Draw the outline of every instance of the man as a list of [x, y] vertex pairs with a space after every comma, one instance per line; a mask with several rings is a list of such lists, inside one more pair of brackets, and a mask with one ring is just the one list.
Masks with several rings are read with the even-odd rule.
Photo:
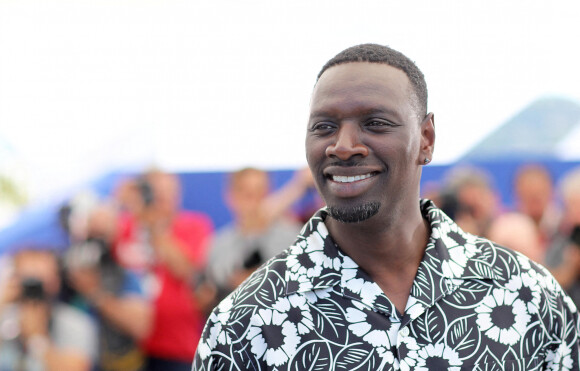
[[82, 371], [89, 371], [96, 354], [97, 340], [96, 329], [88, 316], [82, 312], [57, 300], [60, 289], [59, 267], [56, 256], [49, 250], [26, 249], [16, 252], [12, 260], [13, 274], [5, 281], [0, 283], [0, 370], [55, 371], [59, 370]]
[[208, 263], [208, 272], [210, 279], [218, 287], [218, 294], [222, 299], [234, 289], [257, 268], [264, 262], [275, 256], [291, 244], [300, 230], [300, 225], [289, 219], [282, 217], [296, 200], [303, 196], [312, 184], [312, 178], [308, 169], [300, 170], [280, 189], [275, 192], [270, 192], [270, 181], [267, 172], [253, 168], [245, 168], [232, 173], [230, 176], [225, 199], [234, 221], [216, 232], [210, 251]]
[[209, 319], [193, 366], [194, 370], [223, 369], [248, 370], [461, 370], [503, 370], [578, 369], [577, 310], [547, 271], [523, 256], [478, 237], [464, 233], [431, 202], [419, 199], [419, 184], [422, 166], [431, 161], [435, 139], [433, 114], [427, 112], [427, 92], [423, 75], [407, 57], [387, 47], [365, 44], [346, 49], [328, 62], [322, 69], [312, 95], [306, 142], [307, 159], [318, 189], [327, 205], [307, 223], [294, 245], [257, 271], [215, 309]]
[[558, 226], [562, 218], [561, 211], [557, 205], [553, 188], [553, 180], [549, 172], [544, 166], [537, 164], [529, 164], [521, 167], [517, 170], [514, 180], [514, 194], [518, 211], [528, 215], [533, 221], [542, 239], [543, 248], [546, 250], [551, 240], [557, 232]]
[[195, 277], [204, 270], [207, 242], [212, 231], [211, 221], [205, 214], [181, 210], [181, 188], [178, 178], [174, 175], [158, 171], [150, 171], [134, 182], [127, 183], [123, 200], [131, 214], [122, 216], [120, 223], [118, 241], [114, 250], [122, 266], [140, 275], [145, 290], [153, 306], [152, 320], [151, 325], [142, 343], [146, 356], [146, 371], [175, 371], [190, 370], [195, 351], [205, 320], [205, 296], [195, 294], [196, 282]]
[[552, 237], [550, 244], [546, 252], [545, 260], [546, 266], [566, 291], [577, 306], [580, 306], [580, 166], [570, 170], [563, 178], [559, 186], [559, 192], [561, 196], [563, 205], [563, 214], [556, 232]]
[[87, 212], [86, 229], [82, 236], [71, 235], [72, 245], [67, 254], [66, 272], [69, 284], [78, 295], [74, 297], [74, 302], [83, 303], [97, 319], [99, 340], [97, 371], [138, 371], [144, 369], [144, 357], [138, 345], [148, 334], [151, 327], [152, 309], [151, 303], [144, 296], [136, 275], [120, 266], [113, 255], [113, 247], [117, 232], [118, 212], [109, 203], [95, 204], [92, 209]]

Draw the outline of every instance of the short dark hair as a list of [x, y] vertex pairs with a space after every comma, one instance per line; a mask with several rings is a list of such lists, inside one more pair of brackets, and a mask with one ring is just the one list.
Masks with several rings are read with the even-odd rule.
[[402, 71], [407, 75], [416, 96], [416, 106], [418, 113], [421, 117], [427, 114], [427, 87], [424, 76], [415, 63], [403, 54], [387, 46], [367, 43], [347, 48], [328, 61], [322, 68], [317, 77], [317, 82], [324, 72], [331, 67], [345, 63], [360, 62], [380, 63], [389, 65]]

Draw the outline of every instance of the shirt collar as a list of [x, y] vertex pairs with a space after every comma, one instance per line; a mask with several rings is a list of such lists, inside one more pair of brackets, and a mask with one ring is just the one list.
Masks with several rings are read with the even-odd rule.
[[[423, 216], [431, 226], [431, 234], [410, 295], [426, 305], [435, 301], [461, 280], [472, 279], [496, 279], [493, 269], [492, 257], [482, 253], [476, 242], [481, 241], [478, 237], [465, 233], [448, 217], [429, 200], [420, 200], [420, 206]], [[329, 234], [324, 222], [328, 214], [326, 208], [322, 208], [306, 223], [295, 242], [288, 251], [285, 276], [286, 280], [286, 294], [312, 291], [331, 287], [340, 284], [344, 287], [354, 284], [366, 286], [366, 290], [377, 291], [378, 287], [354, 261], [342, 253]]]

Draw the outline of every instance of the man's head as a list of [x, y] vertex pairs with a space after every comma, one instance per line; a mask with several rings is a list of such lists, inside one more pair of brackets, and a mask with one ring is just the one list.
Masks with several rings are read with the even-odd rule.
[[56, 298], [60, 289], [60, 272], [57, 258], [53, 251], [40, 249], [28, 249], [19, 251], [13, 256], [14, 272], [17, 278], [22, 281], [33, 279], [42, 282], [43, 289], [48, 298]]
[[329, 61], [321, 71], [313, 92], [306, 141], [307, 159], [318, 189], [329, 208], [331, 217], [343, 222], [361, 222], [382, 211], [394, 215], [400, 215], [413, 205], [418, 206], [421, 167], [432, 158], [435, 135], [432, 114], [426, 115], [426, 88], [422, 74], [408, 58], [387, 47], [366, 44], [347, 49]]
[[358, 62], [364, 62], [384, 64], [391, 66], [404, 72], [407, 76], [414, 94], [410, 96], [414, 99], [417, 110], [418, 117], [423, 118], [427, 113], [427, 108], [428, 94], [427, 87], [423, 73], [419, 69], [412, 60], [399, 52], [386, 46], [375, 44], [361, 44], [345, 49], [327, 62], [322, 68], [318, 75], [317, 82], [327, 69], [340, 64]]
[[527, 165], [518, 170], [515, 178], [514, 185], [519, 210], [532, 218], [537, 225], [543, 217], [545, 211], [549, 206], [552, 201], [553, 195], [553, 183], [550, 175], [546, 168], [540, 165]]
[[151, 170], [144, 174], [143, 178], [149, 183], [152, 193], [152, 205], [159, 214], [168, 217], [173, 215], [180, 209], [182, 200], [181, 187], [179, 179], [176, 175], [167, 173], [157, 170]]
[[577, 167], [565, 175], [560, 184], [560, 191], [564, 205], [566, 220], [572, 225], [580, 225], [580, 167]]
[[245, 168], [235, 172], [230, 175], [226, 198], [228, 205], [235, 217], [239, 219], [250, 218], [258, 214], [258, 209], [269, 192], [270, 188], [269, 178], [267, 173], [261, 170], [254, 168]]

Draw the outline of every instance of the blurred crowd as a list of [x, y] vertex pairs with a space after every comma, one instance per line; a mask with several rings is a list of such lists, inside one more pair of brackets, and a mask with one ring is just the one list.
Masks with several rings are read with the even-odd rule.
[[[69, 247], [63, 251], [31, 246], [4, 257], [0, 270], [0, 371], [17, 370], [100, 370], [105, 371], [190, 370], [196, 346], [206, 319], [211, 309], [262, 264], [293, 243], [303, 223], [323, 203], [317, 199], [303, 215], [293, 207], [314, 185], [308, 169], [298, 170], [287, 183], [273, 192], [268, 173], [254, 168], [244, 168], [229, 175], [224, 200], [232, 215], [231, 223], [215, 231], [209, 215], [183, 209], [181, 205], [181, 186], [178, 176], [155, 170], [124, 179], [106, 199], [100, 199], [89, 193], [78, 194], [59, 210], [61, 223], [69, 238]], [[513, 191], [516, 203], [511, 207], [503, 206], [489, 174], [474, 167], [458, 167], [449, 172], [441, 182], [424, 187], [423, 197], [430, 198], [467, 232], [483, 236], [522, 253], [548, 268], [576, 303], [580, 305], [580, 168], [573, 169], [556, 185], [549, 170], [536, 164], [522, 166], [514, 176]]]
[[224, 198], [233, 218], [232, 223], [215, 232], [210, 216], [181, 208], [182, 191], [178, 176], [155, 170], [122, 180], [108, 198], [100, 199], [91, 193], [79, 193], [60, 209], [60, 220], [70, 242], [64, 252], [31, 245], [5, 258], [0, 270], [0, 371], [75, 370], [123, 371], [190, 370], [198, 340], [209, 311], [261, 264], [292, 244], [302, 224], [301, 216], [292, 212], [292, 207], [313, 185], [309, 170], [300, 170], [281, 188], [272, 193], [268, 173], [248, 167], [230, 175]]

